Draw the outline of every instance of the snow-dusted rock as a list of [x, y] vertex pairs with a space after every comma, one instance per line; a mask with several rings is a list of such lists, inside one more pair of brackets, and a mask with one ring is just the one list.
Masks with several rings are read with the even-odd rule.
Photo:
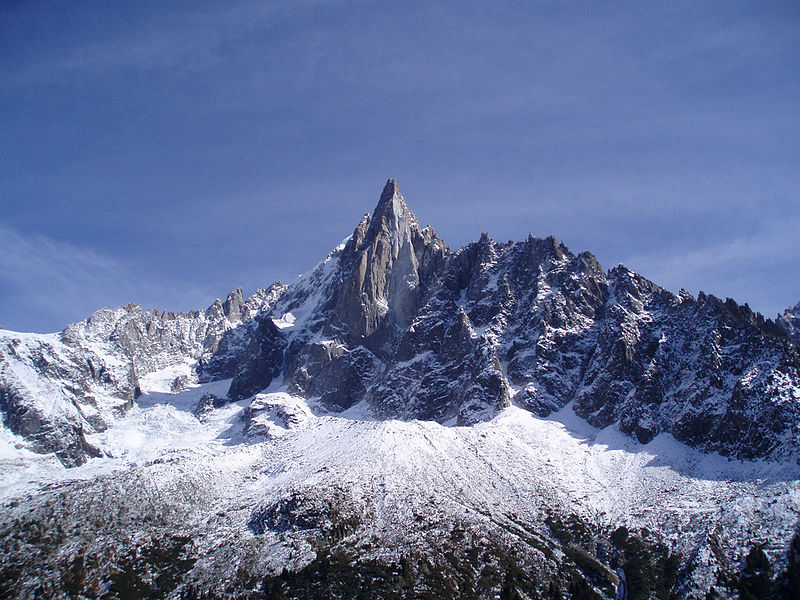
[[299, 427], [314, 416], [302, 399], [282, 392], [257, 394], [250, 403], [244, 413], [245, 424], [244, 431], [245, 439], [251, 443], [275, 438], [285, 434], [289, 430]]
[[788, 335], [794, 339], [796, 343], [800, 344], [800, 301], [792, 308], [787, 308], [778, 318], [777, 323]]
[[288, 288], [278, 283], [246, 300], [238, 289], [204, 311], [175, 315], [130, 306], [99, 311], [88, 320], [47, 336], [0, 331], [0, 402], [6, 427], [0, 430], [0, 499], [0, 595], [24, 598], [135, 594], [142, 597], [399, 597], [684, 598], [791, 597], [800, 585], [800, 465], [800, 384], [796, 308], [772, 322], [733, 301], [667, 291], [621, 265], [607, 273], [588, 251], [576, 255], [553, 237], [498, 244], [487, 235], [454, 252], [429, 228], [421, 228], [391, 179], [377, 206], [327, 258]]
[[499, 245], [484, 234], [479, 241], [451, 253], [430, 228], [422, 229], [390, 179], [372, 216], [365, 217], [348, 240], [282, 296], [275, 306], [268, 328], [262, 324], [232, 389], [233, 398], [250, 395], [277, 379], [300, 396], [320, 398], [328, 410], [344, 410], [364, 400], [377, 418], [423, 419], [470, 424], [486, 419], [510, 402], [544, 416], [574, 400], [574, 410], [596, 426], [619, 422], [624, 430], [644, 442], [665, 431], [693, 446], [744, 458], [797, 456], [800, 451], [800, 384], [798, 347], [782, 329], [744, 306], [703, 294], [696, 299], [685, 293], [676, 296], [622, 266], [606, 273], [590, 252], [575, 255], [553, 237]]
[[258, 290], [245, 301], [240, 290], [233, 290], [224, 302], [218, 300], [205, 311], [175, 314], [152, 310], [146, 311], [134, 304], [115, 309], [102, 308], [85, 321], [68, 325], [60, 334], [39, 335], [0, 331], [0, 406], [5, 426], [32, 442], [30, 448], [38, 452], [53, 452], [68, 466], [78, 465], [100, 452], [86, 441], [85, 435], [102, 431], [118, 416], [131, 407], [139, 391], [139, 379], [158, 370], [185, 363], [196, 365], [193, 373], [180, 375], [172, 384], [172, 391], [178, 391], [199, 376], [205, 381], [230, 378], [241, 360], [253, 335], [255, 317], [269, 310], [286, 288], [278, 283], [265, 290]]

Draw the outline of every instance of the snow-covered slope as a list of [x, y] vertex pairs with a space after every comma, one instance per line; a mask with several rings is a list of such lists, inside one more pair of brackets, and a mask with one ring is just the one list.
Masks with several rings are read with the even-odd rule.
[[[403, 560], [443, 560], [441, 541], [454, 552], [483, 548], [479, 566], [465, 556], [465, 568], [485, 571], [487, 590], [502, 584], [501, 572], [495, 582], [490, 574], [513, 559], [549, 587], [551, 580], [566, 593], [573, 578], [612, 598], [618, 580], [614, 567], [625, 562], [626, 544], [619, 539], [622, 527], [645, 540], [653, 557], [681, 557], [674, 585], [686, 592], [720, 587], [754, 545], [763, 545], [776, 570], [784, 568], [800, 509], [797, 465], [732, 460], [691, 450], [665, 433], [642, 445], [612, 426], [600, 430], [589, 425], [567, 407], [545, 419], [511, 406], [490, 420], [470, 427], [448, 427], [428, 421], [367, 420], [337, 416], [316, 416], [303, 399], [276, 389], [195, 417], [195, 408], [203, 395], [221, 393], [227, 381], [196, 386], [175, 395], [163, 392], [176, 371], [167, 369], [142, 382], [151, 388], [124, 417], [90, 440], [107, 454], [70, 471], [44, 461], [35, 472], [20, 473], [6, 457], [0, 465], [12, 476], [4, 483], [3, 543], [5, 572], [35, 568], [13, 588], [20, 598], [58, 587], [59, 565], [73, 565], [80, 557], [82, 585], [99, 591], [120, 583], [120, 572], [153, 587], [162, 571], [180, 570], [173, 592], [243, 593], [287, 569], [298, 573], [315, 565], [320, 553], [344, 552], [366, 565], [372, 561], [389, 569]], [[146, 553], [158, 547], [178, 553], [172, 565]], [[409, 565], [422, 589], [431, 585], [419, 562]], [[452, 564], [453, 594], [466, 585]], [[45, 542], [28, 534], [40, 522]]]

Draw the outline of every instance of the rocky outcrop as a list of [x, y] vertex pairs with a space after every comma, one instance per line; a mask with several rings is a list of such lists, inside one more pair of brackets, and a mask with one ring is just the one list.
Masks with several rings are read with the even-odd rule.
[[422, 229], [400, 194], [395, 180], [388, 180], [372, 217], [365, 216], [345, 246], [340, 257], [339, 282], [333, 291], [334, 314], [352, 341], [383, 357], [390, 355], [392, 343], [400, 333], [408, 328], [448, 252], [447, 247], [431, 228]]
[[777, 325], [783, 329], [796, 343], [800, 344], [800, 301], [792, 308], [788, 308], [777, 318]]
[[244, 431], [244, 437], [249, 442], [256, 442], [280, 437], [288, 430], [297, 428], [313, 417], [307, 406], [295, 396], [279, 392], [279, 393], [257, 394], [249, 404], [244, 413], [245, 426]]
[[105, 430], [114, 418], [132, 406], [139, 391], [139, 378], [157, 370], [184, 363], [195, 364], [200, 379], [209, 380], [231, 378], [244, 362], [244, 356], [254, 337], [254, 317], [270, 309], [287, 287], [277, 283], [245, 300], [240, 289], [232, 291], [224, 302], [218, 299], [207, 310], [176, 314], [155, 310], [145, 311], [135, 303], [117, 309], [103, 308], [84, 321], [68, 325], [60, 334], [36, 335], [3, 331], [0, 335], [0, 405], [5, 426], [29, 441], [33, 450], [45, 453], [54, 452], [66, 466], [79, 465], [100, 452], [86, 441], [85, 435]]
[[280, 331], [269, 317], [259, 319], [237, 364], [232, 383], [229, 389], [228, 396], [233, 399], [240, 399], [250, 396], [267, 387], [280, 372], [285, 346], [285, 340]]

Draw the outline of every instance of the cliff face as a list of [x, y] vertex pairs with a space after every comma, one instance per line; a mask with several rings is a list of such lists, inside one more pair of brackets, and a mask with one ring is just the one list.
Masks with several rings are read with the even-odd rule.
[[[82, 431], [103, 429], [109, 413], [130, 406], [136, 394], [138, 376], [179, 363], [192, 366], [188, 380], [212, 381], [232, 378], [228, 398], [245, 399], [273, 384], [310, 401], [319, 411], [336, 413], [360, 404], [376, 418], [418, 419], [465, 425], [485, 420], [511, 402], [543, 417], [571, 403], [576, 413], [598, 428], [619, 422], [621, 429], [645, 443], [665, 431], [691, 446], [739, 458], [778, 458], [796, 455], [800, 449], [800, 379], [795, 314], [787, 312], [776, 325], [731, 300], [723, 301], [707, 295], [672, 294], [622, 266], [606, 272], [589, 252], [576, 255], [552, 237], [499, 245], [487, 236], [453, 253], [430, 227], [421, 228], [393, 181], [389, 180], [372, 215], [365, 215], [348, 240], [290, 288], [277, 284], [244, 300], [239, 289], [204, 311], [178, 315], [142, 311], [138, 306], [104, 310], [54, 336], [3, 336], [0, 387], [5, 420], [13, 430], [36, 441], [38, 449], [60, 453], [67, 464], [79, 464], [93, 450], [82, 442]], [[42, 379], [50, 388], [48, 409], [30, 381]]]
[[383, 356], [390, 356], [392, 342], [411, 324], [435, 275], [442, 265], [448, 251], [443, 241], [429, 228], [421, 229], [416, 218], [408, 208], [394, 180], [390, 180], [384, 189], [379, 202], [371, 218], [367, 217], [361, 222], [344, 248], [340, 260], [340, 277], [332, 295], [336, 318], [349, 333], [354, 341]]

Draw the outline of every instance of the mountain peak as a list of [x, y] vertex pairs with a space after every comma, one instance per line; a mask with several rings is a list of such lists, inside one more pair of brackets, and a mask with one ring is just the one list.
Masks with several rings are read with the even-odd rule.
[[408, 207], [400, 191], [396, 179], [389, 179], [385, 185], [371, 219], [369, 231], [367, 237], [370, 237], [369, 233], [375, 234], [382, 229], [389, 232], [401, 232], [419, 229], [419, 224], [415, 216]]
[[362, 219], [342, 253], [343, 272], [341, 279], [342, 283], [336, 294], [336, 307], [343, 323], [362, 341], [373, 351], [394, 335], [396, 327], [402, 330], [410, 321], [433, 275], [441, 265], [447, 252], [446, 246], [431, 229], [422, 230], [415, 216], [409, 209], [400, 193], [395, 179], [389, 179], [384, 187], [377, 205], [371, 217]]
[[389, 178], [382, 192], [379, 204], [388, 200], [392, 199], [394, 195], [399, 194], [399, 189], [396, 178]]

